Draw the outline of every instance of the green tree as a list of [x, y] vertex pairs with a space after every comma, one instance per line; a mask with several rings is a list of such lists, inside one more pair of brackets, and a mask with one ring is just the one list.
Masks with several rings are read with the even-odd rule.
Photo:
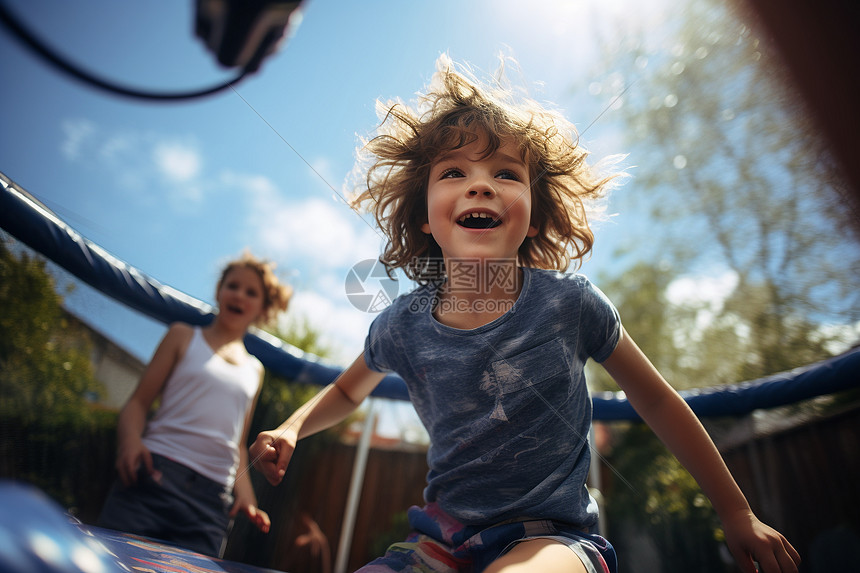
[[[602, 279], [599, 284], [619, 310], [626, 329], [662, 374], [670, 380], [685, 380], [679, 371], [682, 351], [675, 343], [673, 335], [682, 320], [689, 315], [686, 309], [672, 307], [666, 296], [667, 288], [676, 275], [667, 265], [653, 265], [641, 262], [635, 264], [622, 274]], [[601, 368], [595, 368], [589, 363], [588, 378], [591, 389], [617, 391], [618, 387], [609, 375]]]
[[[677, 4], [657, 37], [649, 31], [624, 30], [624, 39], [608, 39], [604, 70], [588, 90], [616, 103], [604, 117], [626, 142], [633, 179], [613, 196], [613, 209], [629, 216], [634, 235], [616, 254], [616, 267], [598, 279], [601, 287], [617, 305], [626, 327], [676, 389], [739, 383], [821, 360], [831, 355], [834, 342], [848, 342], [829, 325], [852, 326], [860, 320], [860, 293], [856, 288], [860, 255], [843, 183], [812, 122], [779, 71], [780, 63], [750, 26], [732, 11], [733, 4], [709, 0]], [[605, 455], [613, 470], [606, 495], [610, 537], [625, 549], [624, 523], [647, 530], [663, 559], [663, 570], [720, 571], [717, 549], [722, 534], [714, 514], [695, 482], [644, 425], [616, 425], [612, 452]], [[669, 296], [683, 278], [717, 275], [733, 277], [734, 287], [717, 300], [705, 297], [683, 300]], [[612, 381], [596, 368], [589, 379], [596, 389], [613, 389]]]
[[[718, 573], [725, 570], [718, 555], [723, 534], [713, 509], [696, 482], [649, 429], [643, 423], [615, 423], [611, 429], [613, 448], [599, 460], [609, 466], [603, 469], [609, 484], [605, 492], [608, 535], [622, 554], [631, 554], [634, 550], [626, 546], [631, 530], [647, 531], [661, 558], [662, 571], [683, 570]], [[628, 331], [667, 379], [683, 383], [675, 386], [698, 387], [702, 380], [690, 373], [696, 368], [684, 362], [686, 343], [677, 333], [692, 330], [696, 321], [695, 310], [670, 304], [666, 297], [668, 286], [676, 277], [671, 266], [636, 263], [625, 273], [601, 285], [617, 306]], [[616, 390], [617, 386], [602, 368], [589, 369], [589, 383], [593, 389]]]
[[831, 344], [843, 336], [823, 326], [856, 324], [860, 318], [860, 292], [856, 288], [860, 266], [860, 250], [850, 222], [855, 215], [842, 198], [846, 189], [810, 118], [780, 72], [780, 62], [749, 25], [731, 10], [732, 4], [709, 0], [678, 5], [658, 42], [646, 33], [628, 33], [622, 43], [611, 42], [609, 74], [604, 74], [599, 91], [605, 95], [621, 94], [614, 117], [630, 151], [634, 179], [615, 196], [617, 211], [637, 214], [642, 232], [634, 238], [627, 260], [656, 262], [673, 276], [726, 273], [736, 278], [736, 288], [718, 309], [688, 307], [689, 314], [700, 320], [677, 322], [675, 338], [685, 341], [680, 355], [672, 356], [700, 386], [740, 382], [796, 367], [830, 356]]
[[45, 261], [22, 252], [14, 254], [6, 238], [0, 244], [0, 307], [4, 308], [0, 316], [0, 415], [14, 415], [24, 422], [53, 417], [86, 418], [92, 414], [91, 402], [103, 391], [102, 385], [95, 380], [90, 360], [91, 344], [85, 332], [71, 324], [62, 307], [63, 297], [56, 292], [55, 281], [46, 269]]
[[94, 403], [104, 388], [94, 377], [91, 361], [91, 343], [87, 332], [63, 310], [63, 296], [57, 292], [57, 285], [42, 259], [28, 254], [6, 235], [0, 234], [0, 329], [0, 452], [0, 476], [33, 484], [65, 507], [79, 513], [82, 518], [95, 517], [87, 510], [100, 503], [103, 495], [101, 484], [109, 483], [109, 469], [115, 414], [95, 407]]
[[[256, 436], [256, 432], [276, 427], [299, 407], [313, 397], [321, 388], [316, 385], [292, 381], [267, 370], [263, 386], [253, 421], [253, 431], [249, 439], [253, 440]], [[324, 360], [332, 351], [322, 340], [322, 333], [314, 328], [306, 318], [290, 321], [286, 326], [270, 329], [269, 333], [297, 349]]]
[[662, 445], [645, 424], [630, 424], [621, 432], [617, 432], [613, 452], [607, 457], [613, 468], [611, 486], [604, 491], [609, 528], [608, 536], [621, 555], [635, 555], [635, 549], [627, 545], [632, 531], [646, 532], [656, 547], [661, 560], [661, 571], [695, 571], [699, 573], [720, 573], [728, 570], [720, 557], [720, 546], [724, 536], [715, 512], [693, 478]]
[[332, 353], [332, 348], [324, 342], [322, 332], [314, 328], [309, 319], [305, 316], [295, 317], [285, 325], [271, 332], [285, 342], [307, 353], [323, 359], [328, 358]]

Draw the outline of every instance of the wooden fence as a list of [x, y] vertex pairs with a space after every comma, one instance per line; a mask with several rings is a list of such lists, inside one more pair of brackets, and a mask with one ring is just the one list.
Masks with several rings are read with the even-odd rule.
[[[273, 522], [272, 531], [267, 535], [258, 534], [245, 522], [237, 522], [231, 533], [225, 558], [296, 573], [331, 573], [326, 564], [333, 564], [339, 543], [356, 452], [355, 446], [334, 442], [306, 456], [297, 450], [297, 459], [292, 460], [284, 483], [276, 487], [260, 482], [259, 474], [253, 478], [260, 506], [268, 511]], [[408, 531], [404, 515], [410, 505], [420, 505], [427, 472], [426, 453], [420, 450], [370, 449], [347, 564], [347, 571], [353, 571], [381, 554], [390, 543], [403, 540]], [[323, 547], [308, 532], [308, 517], [318, 526], [325, 538]], [[318, 549], [329, 552], [327, 556], [319, 555]], [[303, 544], [305, 538], [311, 543]]]
[[[764, 435], [754, 434], [721, 447], [724, 457], [758, 516], [784, 533], [804, 556], [803, 572], [858, 570], [860, 555], [860, 407], [855, 407]], [[340, 536], [356, 447], [330, 439], [313, 443], [314, 437], [301, 443], [282, 485], [270, 487], [256, 470], [251, 473], [261, 507], [271, 513], [273, 528], [267, 536], [256, 531], [242, 518], [236, 520], [227, 547], [225, 558], [294, 573], [330, 573]], [[111, 480], [114, 429], [68, 429], [22, 424], [9, 418], [0, 422], [0, 477], [22, 479], [40, 486], [87, 523], [95, 520]], [[403, 515], [408, 506], [421, 503], [427, 468], [424, 452], [371, 448], [347, 568], [350, 572], [382, 553], [389, 542], [402, 540], [405, 534]], [[635, 573], [636, 559], [622, 555], [626, 573]], [[317, 524], [323, 536], [310, 536], [309, 523]]]
[[[852, 570], [845, 564], [860, 565], [860, 441], [860, 405], [847, 410], [776, 431], [759, 434], [752, 433], [721, 447], [725, 460], [758, 516], [784, 533], [805, 558], [801, 571]], [[296, 573], [329, 573], [320, 557], [312, 555], [310, 546], [298, 546], [295, 540], [308, 531], [300, 516], [310, 515], [328, 539], [331, 563], [337, 549], [355, 453], [355, 447], [335, 442], [304, 460], [295, 460], [289, 472], [295, 472], [294, 485], [285, 484], [276, 488], [255, 484], [263, 506], [279, 507], [272, 519], [282, 523], [263, 543], [269, 549], [259, 554], [263, 559], [254, 560], [253, 532], [234, 530], [226, 557]], [[347, 570], [352, 571], [379, 555], [389, 542], [401, 540], [406, 533], [398, 519], [410, 505], [419, 504], [427, 470], [424, 452], [371, 449], [368, 462]], [[636, 560], [622, 554], [626, 573], [638, 572]], [[643, 572], [652, 573], [663, 570], [659, 560]]]
[[860, 571], [860, 406], [855, 406], [823, 418], [817, 418], [781, 431], [753, 437], [723, 451], [726, 462], [747, 497], [753, 509], [761, 519], [780, 530], [800, 552], [804, 560], [802, 571], [816, 572], [833, 571]]

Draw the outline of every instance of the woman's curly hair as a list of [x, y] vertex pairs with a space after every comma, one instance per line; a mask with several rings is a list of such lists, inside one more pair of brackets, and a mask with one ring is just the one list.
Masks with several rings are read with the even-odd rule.
[[442, 155], [480, 139], [488, 143], [483, 152], [487, 157], [510, 140], [516, 143], [530, 172], [532, 204], [532, 223], [539, 231], [536, 237], [526, 238], [519, 250], [519, 265], [564, 271], [576, 260], [577, 267], [592, 248], [593, 238], [586, 206], [604, 195], [619, 173], [604, 176], [586, 162], [588, 152], [580, 146], [575, 127], [560, 114], [529, 99], [515, 100], [513, 91], [501, 85], [501, 72], [495, 86], [484, 86], [457, 69], [449, 58], [443, 54], [437, 62], [437, 70], [425, 94], [420, 96], [414, 109], [400, 102], [376, 103], [381, 120], [375, 137], [365, 142], [358, 155], [367, 162], [365, 187], [351, 202], [355, 208], [371, 212], [388, 240], [380, 260], [388, 269], [401, 268], [408, 277], [420, 283], [441, 279], [442, 265], [430, 261], [441, 260], [442, 252], [432, 237], [420, 229], [427, 220], [427, 189], [431, 165]]
[[274, 272], [275, 264], [259, 259], [246, 250], [240, 257], [227, 263], [223, 268], [216, 287], [216, 292], [220, 289], [228, 274], [236, 268], [247, 268], [253, 271], [260, 277], [263, 287], [263, 302], [262, 313], [257, 321], [258, 325], [267, 325], [276, 317], [278, 313], [286, 310], [294, 290], [288, 285], [280, 282]]

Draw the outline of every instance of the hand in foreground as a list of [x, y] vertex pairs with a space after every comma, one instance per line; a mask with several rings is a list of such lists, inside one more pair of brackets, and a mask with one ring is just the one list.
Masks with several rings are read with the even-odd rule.
[[297, 439], [294, 433], [288, 431], [284, 432], [276, 430], [260, 432], [253, 444], [249, 448], [249, 454], [254, 467], [263, 474], [271, 485], [279, 485], [286, 471], [287, 466], [293, 453]]
[[138, 470], [142, 463], [148, 473], [156, 482], [160, 482], [161, 476], [161, 472], [154, 468], [152, 458], [150, 452], [139, 439], [131, 443], [123, 444], [118, 448], [117, 457], [115, 466], [121, 481], [126, 487], [136, 484]]
[[[801, 559], [799, 554], [783, 535], [769, 526], [763, 523], [750, 512], [741, 512], [728, 522], [723, 521], [726, 533], [726, 541], [729, 548], [743, 573], [796, 573]], [[756, 569], [755, 562], [760, 566]]]

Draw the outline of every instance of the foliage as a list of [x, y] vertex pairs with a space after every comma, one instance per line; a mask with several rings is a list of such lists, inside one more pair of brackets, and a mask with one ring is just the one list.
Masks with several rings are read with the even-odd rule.
[[102, 385], [95, 380], [90, 359], [91, 343], [85, 331], [70, 319], [62, 307], [62, 296], [56, 292], [54, 280], [46, 269], [45, 262], [26, 253], [15, 254], [5, 240], [0, 245], [0, 305], [3, 309], [0, 322], [0, 415], [16, 414], [26, 423], [40, 418], [87, 419], [95, 415], [91, 404], [103, 391]]
[[85, 418], [68, 416], [58, 417], [47, 416], [36, 418], [24, 412], [7, 413], [0, 417], [0, 477], [21, 481], [37, 487], [81, 520], [90, 523], [95, 521], [113, 478], [113, 464], [116, 441], [117, 413], [105, 410], [93, 410], [92, 414]]
[[610, 490], [606, 492], [609, 537], [621, 553], [629, 555], [633, 551], [625, 551], [625, 536], [620, 532], [621, 524], [632, 523], [636, 529], [648, 531], [657, 548], [665, 571], [686, 570], [717, 573], [725, 570], [719, 556], [719, 544], [724, 537], [713, 508], [692, 477], [666, 449], [646, 425], [633, 424], [624, 431], [617, 433], [618, 440], [608, 458], [613, 467], [615, 478]]
[[860, 291], [856, 291], [860, 256], [855, 235], [831, 232], [835, 228], [848, 228], [851, 215], [841, 198], [846, 188], [801, 102], [781, 75], [779, 62], [747, 24], [737, 18], [724, 2], [688, 2], [676, 12], [679, 18], [666, 28], [674, 33], [657, 44], [644, 34], [631, 34], [611, 52], [611, 73], [602, 75], [601, 94], [621, 94], [615, 116], [636, 167], [634, 181], [616, 196], [618, 211], [637, 214], [639, 231], [631, 241], [637, 245], [623, 253], [628, 263], [619, 273], [631, 270], [641, 277], [640, 260], [658, 266], [672, 278], [729, 276], [736, 284], [727, 298], [683, 300], [687, 313], [680, 317], [675, 309], [663, 318], [680, 321], [673, 326], [679, 375], [698, 382], [697, 386], [734, 383], [793, 368], [830, 356], [834, 342], [845, 343], [844, 335], [828, 325], [854, 325], [860, 318]]
[[[646, 355], [650, 357], [659, 371], [672, 381], [685, 379], [677, 372], [681, 353], [673, 335], [685, 320], [684, 310], [670, 306], [666, 296], [668, 285], [676, 276], [668, 264], [657, 266], [642, 262], [634, 264], [627, 272], [601, 281], [601, 287], [617, 307], [627, 330]], [[597, 390], [618, 390], [617, 385], [603, 369], [589, 367], [588, 378], [590, 386]]]
[[86, 331], [62, 309], [63, 300], [44, 260], [28, 254], [4, 235], [0, 241], [0, 353], [0, 476], [32, 483], [65, 507], [87, 519], [95, 519], [94, 508], [99, 508], [111, 475], [117, 413], [98, 408], [94, 403], [104, 387], [95, 380], [90, 359], [91, 343]]
[[[320, 391], [319, 386], [291, 381], [267, 371], [252, 423], [252, 432], [248, 439], [253, 440], [256, 436], [256, 432], [277, 427], [297, 409]], [[307, 319], [291, 323], [284, 329], [275, 329], [270, 333], [299, 350], [323, 359], [330, 353], [330, 349], [322, 343], [322, 333], [314, 329]]]
[[314, 328], [308, 317], [305, 316], [293, 317], [282, 326], [271, 333], [285, 342], [305, 352], [320, 358], [326, 358], [331, 355], [332, 350], [323, 340], [322, 332]]
[[[615, 252], [616, 268], [600, 277], [599, 285], [617, 305], [627, 330], [670, 382], [679, 389], [736, 384], [829, 358], [837, 347], [852, 342], [844, 334], [860, 321], [860, 291], [856, 290], [860, 260], [856, 235], [832, 229], [853, 229], [842, 182], [806, 111], [780, 73], [780, 63], [749, 25], [736, 17], [730, 4], [710, 0], [676, 5], [660, 39], [649, 33], [626, 30], [622, 40], [608, 40], [606, 65], [588, 91], [616, 101], [602, 122], [611, 120], [627, 145], [634, 178], [613, 196], [614, 208], [630, 221], [631, 241]], [[608, 521], [613, 542], [623, 543], [625, 523], [648, 532], [663, 559], [663, 570], [719, 571], [718, 541], [722, 535], [713, 511], [694, 481], [645, 426], [635, 424], [614, 430], [616, 440], [609, 458], [615, 472], [611, 490], [606, 492]], [[618, 389], [603, 370], [589, 367], [589, 381], [594, 389]], [[726, 279], [723, 291], [706, 297], [704, 280]]]

